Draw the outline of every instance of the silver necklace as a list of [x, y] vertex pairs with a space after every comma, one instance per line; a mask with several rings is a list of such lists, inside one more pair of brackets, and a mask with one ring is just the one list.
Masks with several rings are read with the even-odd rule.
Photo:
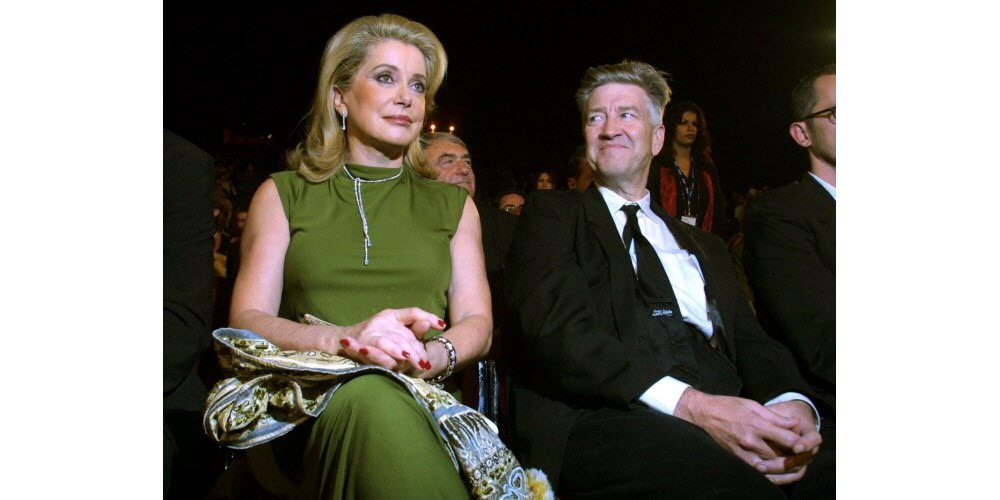
[[395, 175], [384, 179], [372, 180], [363, 179], [353, 176], [344, 163], [342, 169], [350, 179], [354, 180], [354, 191], [362, 224], [364, 236], [364, 265], [369, 266], [369, 249], [372, 245], [362, 199], [361, 188], [361, 183], [377, 183], [391, 181], [400, 177], [403, 172], [403, 168]]

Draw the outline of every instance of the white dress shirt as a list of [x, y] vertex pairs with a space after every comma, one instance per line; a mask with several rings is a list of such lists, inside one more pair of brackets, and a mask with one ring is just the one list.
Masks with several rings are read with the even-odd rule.
[[[663, 220], [650, 209], [650, 194], [647, 189], [643, 198], [635, 202], [627, 200], [610, 189], [598, 184], [598, 189], [605, 201], [620, 236], [627, 222], [627, 216], [621, 207], [628, 204], [638, 205], [637, 220], [643, 235], [653, 246], [670, 281], [685, 323], [691, 324], [710, 339], [714, 333], [712, 323], [708, 318], [704, 278], [696, 256], [681, 248]], [[667, 414], [673, 415], [681, 395], [691, 385], [670, 376], [665, 376], [644, 392], [639, 399], [649, 407]], [[818, 412], [809, 399], [798, 393], [788, 392], [768, 401], [764, 406], [791, 400], [802, 400], [809, 404], [815, 412], [818, 427]], [[631, 258], [633, 269], [637, 269], [634, 240], [628, 251]]]
[[808, 174], [813, 177], [834, 199], [836, 202], [836, 190], [835, 186], [831, 185], [822, 179], [811, 172]]

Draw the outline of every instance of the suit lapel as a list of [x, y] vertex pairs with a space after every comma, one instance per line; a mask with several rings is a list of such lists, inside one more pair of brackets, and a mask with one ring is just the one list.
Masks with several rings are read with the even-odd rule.
[[702, 247], [688, 231], [695, 230], [667, 214], [662, 208], [655, 205], [651, 205], [652, 210], [663, 220], [681, 248], [696, 256], [702, 271], [706, 284], [706, 292], [710, 291], [712, 296], [718, 296], [716, 280], [717, 271]]
[[608, 207], [594, 183], [582, 195], [585, 220], [593, 232], [608, 259], [610, 275], [612, 307], [616, 327], [623, 339], [637, 334], [634, 327], [635, 301], [635, 276], [631, 261], [609, 212]]
[[[821, 255], [828, 256], [835, 255], [836, 241], [836, 203], [831, 194], [808, 173], [805, 173], [800, 183], [804, 198], [808, 200], [806, 206], [800, 208], [816, 221], [821, 238], [817, 239], [819, 243], [818, 249]], [[835, 272], [835, 259], [823, 258], [824, 264]]]
[[670, 216], [657, 205], [651, 203], [651, 209], [664, 221], [680, 247], [693, 255], [697, 258], [705, 284], [706, 305], [709, 319], [713, 325], [713, 336], [722, 341], [729, 353], [734, 352], [731, 338], [726, 333], [726, 325], [722, 317], [719, 300], [722, 295], [719, 288], [718, 280], [722, 270], [717, 267], [717, 263], [709, 257], [703, 247], [691, 233], [698, 230]]

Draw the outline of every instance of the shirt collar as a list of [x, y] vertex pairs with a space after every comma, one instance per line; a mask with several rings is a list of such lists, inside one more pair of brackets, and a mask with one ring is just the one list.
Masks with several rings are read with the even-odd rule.
[[620, 211], [622, 206], [628, 204], [637, 204], [645, 215], [649, 217], [652, 212], [650, 207], [651, 201], [650, 193], [647, 189], [641, 199], [635, 202], [627, 200], [609, 188], [598, 184], [597, 186], [599, 191], [607, 205], [610, 213], [613, 215]]
[[834, 199], [836, 202], [836, 188], [823, 180], [811, 172], [808, 172], [810, 176], [818, 182]]

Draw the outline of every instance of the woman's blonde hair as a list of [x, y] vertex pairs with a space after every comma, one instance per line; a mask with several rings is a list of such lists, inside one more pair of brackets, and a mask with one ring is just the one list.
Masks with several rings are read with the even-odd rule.
[[[322, 182], [338, 172], [347, 159], [347, 138], [341, 127], [340, 117], [333, 105], [333, 88], [349, 89], [355, 76], [367, 58], [373, 45], [386, 40], [395, 40], [415, 46], [424, 56], [427, 71], [426, 112], [430, 112], [434, 105], [434, 97], [444, 78], [447, 67], [447, 56], [438, 38], [423, 24], [392, 14], [384, 14], [377, 16], [367, 16], [356, 19], [338, 31], [327, 43], [321, 63], [318, 85], [309, 116], [309, 126], [306, 138], [287, 154], [287, 161], [290, 169], [296, 170], [309, 181]], [[419, 141], [415, 139], [405, 150], [403, 163], [425, 177], [434, 178], [436, 174], [427, 167]]]

